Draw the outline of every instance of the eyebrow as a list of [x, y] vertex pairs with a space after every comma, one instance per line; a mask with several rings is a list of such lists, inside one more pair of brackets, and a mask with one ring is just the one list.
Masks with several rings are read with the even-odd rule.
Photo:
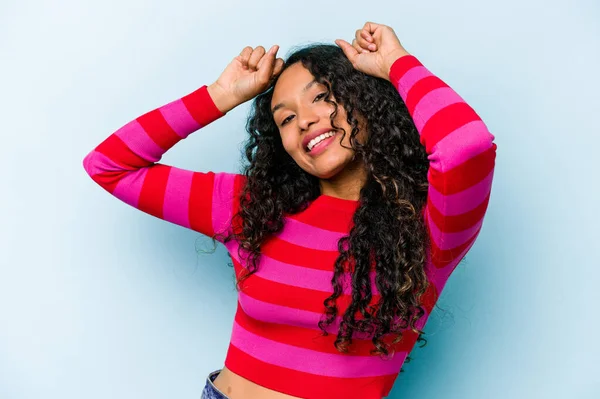
[[[310, 82], [303, 88], [302, 92], [306, 92], [309, 89], [315, 84], [318, 83], [316, 79], [315, 79]], [[284, 107], [284, 103], [280, 103], [276, 105], [275, 105], [272, 110], [272, 114], [273, 114], [278, 110], [283, 107]]]

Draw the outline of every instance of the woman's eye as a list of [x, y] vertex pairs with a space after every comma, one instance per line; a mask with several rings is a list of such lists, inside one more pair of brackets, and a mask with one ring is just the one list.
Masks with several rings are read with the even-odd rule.
[[320, 93], [320, 94], [316, 96], [315, 101], [319, 100], [320, 99], [325, 97], [327, 93]]
[[[281, 126], [283, 126], [289, 122], [293, 117], [295, 115], [290, 115], [281, 122]], [[317, 101], [325, 97], [327, 94], [328, 93], [325, 92], [321, 93], [316, 96], [314, 101]]]

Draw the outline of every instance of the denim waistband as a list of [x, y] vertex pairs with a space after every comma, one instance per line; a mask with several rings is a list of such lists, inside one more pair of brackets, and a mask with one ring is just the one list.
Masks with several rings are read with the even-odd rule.
[[230, 399], [224, 394], [215, 386], [213, 382], [217, 377], [221, 371], [220, 369], [212, 372], [207, 376], [206, 383], [204, 388], [202, 392], [201, 399]]

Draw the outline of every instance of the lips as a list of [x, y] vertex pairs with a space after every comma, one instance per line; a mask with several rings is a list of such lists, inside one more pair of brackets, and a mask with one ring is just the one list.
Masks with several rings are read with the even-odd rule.
[[316, 137], [320, 136], [321, 134], [333, 131], [335, 132], [335, 129], [329, 128], [322, 128], [324, 129], [319, 129], [307, 134], [307, 135], [303, 137], [302, 142], [302, 148], [306, 151], [307, 151], [307, 147], [309, 142]]

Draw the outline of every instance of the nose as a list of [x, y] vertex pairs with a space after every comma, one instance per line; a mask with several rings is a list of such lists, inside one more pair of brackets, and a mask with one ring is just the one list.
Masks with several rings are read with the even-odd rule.
[[308, 107], [304, 107], [301, 111], [300, 109], [297, 116], [298, 120], [298, 125], [300, 129], [305, 131], [309, 129], [310, 125], [319, 122], [319, 117], [315, 109]]

